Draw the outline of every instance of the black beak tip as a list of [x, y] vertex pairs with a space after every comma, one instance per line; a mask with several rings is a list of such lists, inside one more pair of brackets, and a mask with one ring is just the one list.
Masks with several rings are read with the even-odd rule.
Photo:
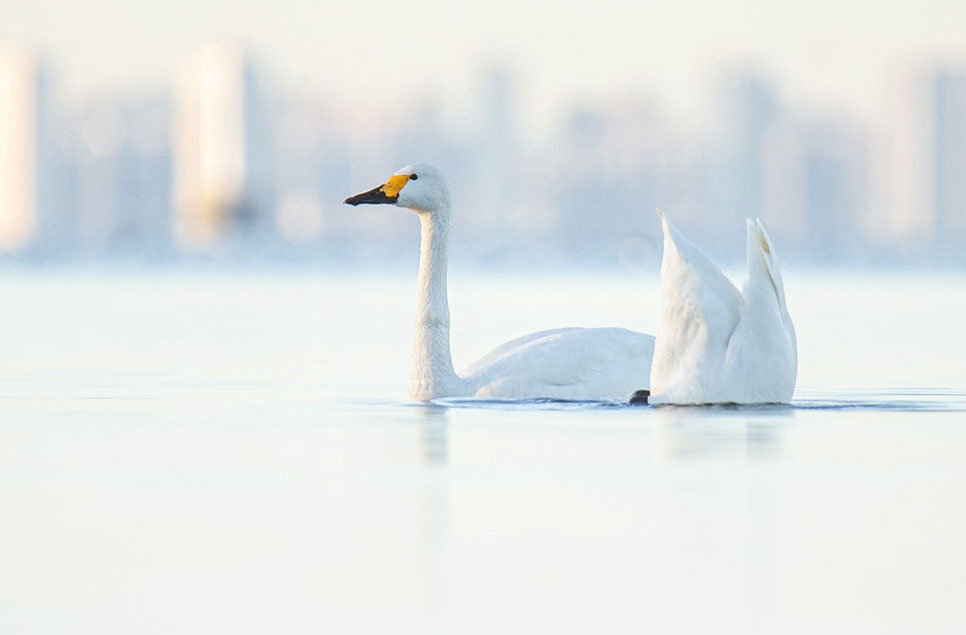
[[344, 204], [355, 206], [363, 204], [391, 204], [397, 201], [397, 197], [388, 197], [382, 189], [382, 185], [371, 190], [354, 195], [349, 197], [344, 200]]

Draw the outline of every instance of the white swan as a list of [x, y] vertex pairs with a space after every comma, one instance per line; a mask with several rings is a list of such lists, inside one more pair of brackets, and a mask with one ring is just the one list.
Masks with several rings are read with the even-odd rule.
[[760, 221], [747, 220], [747, 256], [748, 276], [741, 293], [700, 249], [693, 245], [660, 213], [664, 237], [664, 250], [661, 269], [663, 312], [650, 377], [651, 404], [756, 403], [787, 403], [793, 395], [797, 370], [796, 334], [787, 309], [782, 279], [774, 248]]
[[421, 225], [420, 257], [415, 340], [411, 365], [409, 394], [412, 399], [422, 401], [451, 397], [510, 399], [548, 398], [552, 399], [625, 401], [637, 390], [647, 388], [654, 345], [654, 337], [619, 328], [567, 328], [544, 331], [524, 336], [502, 345], [458, 375], [454, 370], [450, 350], [450, 320], [447, 295], [447, 255], [451, 208], [450, 194], [442, 173], [430, 164], [417, 164], [400, 169], [380, 186], [346, 199], [345, 204], [391, 204], [416, 211]]

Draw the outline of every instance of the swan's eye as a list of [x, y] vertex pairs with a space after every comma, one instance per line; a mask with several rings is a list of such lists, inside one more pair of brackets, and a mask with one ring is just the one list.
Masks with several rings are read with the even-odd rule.
[[418, 179], [418, 175], [416, 174], [411, 174], [409, 178], [414, 181]]

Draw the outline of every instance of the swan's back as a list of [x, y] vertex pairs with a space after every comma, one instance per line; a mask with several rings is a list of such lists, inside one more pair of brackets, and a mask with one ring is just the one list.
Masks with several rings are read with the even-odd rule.
[[636, 390], [649, 388], [651, 358], [654, 351], [654, 337], [620, 328], [585, 328], [569, 327], [537, 332], [513, 340], [499, 347], [459, 374], [470, 387], [470, 396], [483, 398], [514, 399], [544, 398], [570, 400], [627, 401]]

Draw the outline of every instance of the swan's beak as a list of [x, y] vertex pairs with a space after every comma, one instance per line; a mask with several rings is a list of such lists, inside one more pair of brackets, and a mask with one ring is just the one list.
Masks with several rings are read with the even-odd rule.
[[381, 185], [368, 191], [347, 198], [343, 203], [355, 206], [361, 204], [393, 204], [397, 202], [399, 193], [410, 179], [410, 175], [394, 175]]
[[344, 203], [355, 206], [361, 204], [391, 204], [397, 202], [398, 196], [388, 196], [384, 190], [384, 186], [379, 186], [371, 190], [354, 195], [345, 199]]

